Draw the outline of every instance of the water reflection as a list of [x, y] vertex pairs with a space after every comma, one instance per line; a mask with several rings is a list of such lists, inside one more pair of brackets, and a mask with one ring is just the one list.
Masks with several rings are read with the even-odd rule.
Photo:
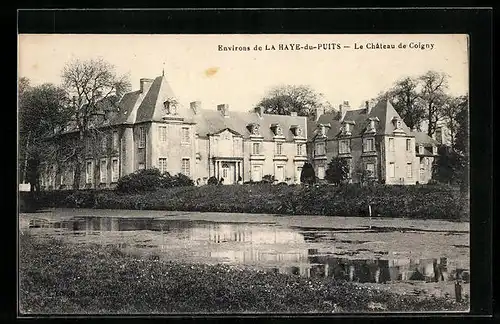
[[[285, 273], [313, 277], [325, 277], [352, 281], [384, 283], [390, 281], [422, 280], [435, 282], [453, 279], [459, 273], [463, 273], [464, 269], [457, 268], [451, 269], [447, 257], [421, 259], [413, 258], [390, 258], [388, 251], [373, 251], [369, 249], [345, 250], [339, 244], [357, 245], [370, 242], [366, 240], [348, 240], [335, 237], [340, 233], [362, 231], [358, 229], [323, 229], [314, 232], [309, 229], [283, 227], [275, 224], [245, 223], [221, 223], [206, 221], [174, 220], [151, 218], [84, 217], [79, 217], [56, 222], [44, 220], [32, 220], [29, 224], [29, 228], [58, 228], [75, 235], [98, 235], [104, 239], [111, 232], [122, 233], [138, 230], [142, 238], [131, 246], [123, 236], [122, 241], [116, 242], [116, 235], [113, 242], [119, 249], [141, 249], [152, 250], [160, 247], [160, 253], [172, 252], [167, 256], [171, 259], [175, 246], [184, 253], [177, 255], [178, 260], [187, 253], [196, 257], [202, 257], [232, 264], [240, 264], [260, 267], [276, 273]], [[362, 252], [371, 256], [366, 258], [358, 257]], [[313, 248], [316, 243], [321, 243], [321, 249]], [[160, 254], [154, 258], [162, 258]], [[100, 243], [105, 244], [101, 238]]]

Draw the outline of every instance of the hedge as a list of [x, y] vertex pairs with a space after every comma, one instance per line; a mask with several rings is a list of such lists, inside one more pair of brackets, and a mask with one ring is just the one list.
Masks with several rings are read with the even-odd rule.
[[335, 186], [327, 185], [306, 186], [294, 185], [249, 184], [247, 185], [234, 185], [166, 188], [146, 193], [121, 193], [109, 190], [52, 191], [39, 193], [38, 205], [42, 207], [57, 207], [111, 209], [131, 209], [185, 211], [257, 213], [300, 215], [355, 216], [366, 216], [368, 205], [372, 205], [372, 215], [386, 217], [403, 217], [419, 219], [469, 220], [469, 204], [467, 195], [454, 187], [439, 185], [396, 186], [392, 185], [378, 185], [363, 187], [356, 185]]

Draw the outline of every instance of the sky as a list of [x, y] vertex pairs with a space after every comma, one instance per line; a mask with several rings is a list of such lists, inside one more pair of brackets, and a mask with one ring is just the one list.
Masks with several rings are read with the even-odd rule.
[[[396, 35], [241, 35], [93, 35], [56, 34], [44, 35], [20, 34], [18, 46], [18, 76], [30, 78], [32, 85], [47, 83], [61, 84], [61, 70], [65, 64], [75, 58], [81, 59], [102, 58], [115, 66], [117, 73], [129, 75], [133, 91], [139, 89], [139, 78], [154, 78], [164, 73], [180, 103], [189, 106], [190, 101], [200, 100], [204, 109], [216, 109], [217, 104], [229, 104], [230, 110], [247, 111], [253, 108], [273, 86], [285, 84], [311, 86], [335, 107], [348, 100], [352, 108], [359, 108], [364, 101], [376, 97], [379, 92], [387, 89], [397, 80], [406, 76], [418, 76], [430, 70], [447, 73], [449, 77], [449, 95], [460, 95], [468, 93], [468, 36], [459, 34]], [[225, 51], [220, 48], [233, 46], [250, 48], [250, 51]], [[373, 49], [377, 44], [394, 45], [395, 49]], [[279, 49], [280, 44], [287, 44], [288, 48]], [[257, 44], [263, 50], [253, 50]], [[306, 45], [315, 49], [305, 49]]]

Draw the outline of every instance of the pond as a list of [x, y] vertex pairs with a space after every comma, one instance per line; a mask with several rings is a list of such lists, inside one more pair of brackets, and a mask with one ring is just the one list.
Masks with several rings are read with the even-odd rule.
[[213, 264], [219, 263], [311, 277], [331, 277], [367, 283], [385, 283], [401, 281], [421, 281], [428, 282], [451, 281], [459, 274], [467, 283], [469, 275], [469, 224], [430, 220], [387, 219], [379, 218], [372, 219], [352, 217], [290, 216], [240, 214], [102, 210], [77, 210], [54, 210], [44, 213], [20, 214], [20, 229], [42, 237], [58, 237], [74, 244], [93, 243], [116, 246], [124, 252], [152, 259]]

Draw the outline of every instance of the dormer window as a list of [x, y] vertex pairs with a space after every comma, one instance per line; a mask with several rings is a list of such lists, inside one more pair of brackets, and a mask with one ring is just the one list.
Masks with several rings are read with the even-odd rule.
[[433, 155], [437, 155], [438, 153], [437, 146], [433, 145], [432, 147], [432, 151]]
[[368, 133], [375, 133], [376, 131], [376, 122], [380, 121], [379, 120], [376, 116], [375, 118], [369, 118], [368, 120], [369, 122], [367, 126], [366, 131]]
[[352, 122], [344, 121], [346, 122], [343, 122], [341, 130], [342, 135], [347, 135], [347, 136], [351, 135], [351, 133], [352, 129], [351, 124], [354, 125], [354, 124], [353, 120]]
[[291, 130], [294, 136], [298, 137], [302, 136], [302, 128], [300, 126], [296, 125], [292, 125], [291, 128]]
[[255, 123], [251, 123], [253, 124], [249, 124], [247, 127], [249, 130], [250, 131], [251, 135], [256, 136], [260, 135], [260, 125]]
[[418, 148], [418, 153], [420, 154], [424, 154], [424, 149], [423, 145], [419, 145]]
[[401, 129], [402, 127], [402, 123], [401, 119], [397, 117], [393, 117], [392, 121], [395, 128], [396, 129]]
[[275, 136], [283, 136], [283, 131], [279, 124], [273, 124], [272, 123], [271, 128]]

